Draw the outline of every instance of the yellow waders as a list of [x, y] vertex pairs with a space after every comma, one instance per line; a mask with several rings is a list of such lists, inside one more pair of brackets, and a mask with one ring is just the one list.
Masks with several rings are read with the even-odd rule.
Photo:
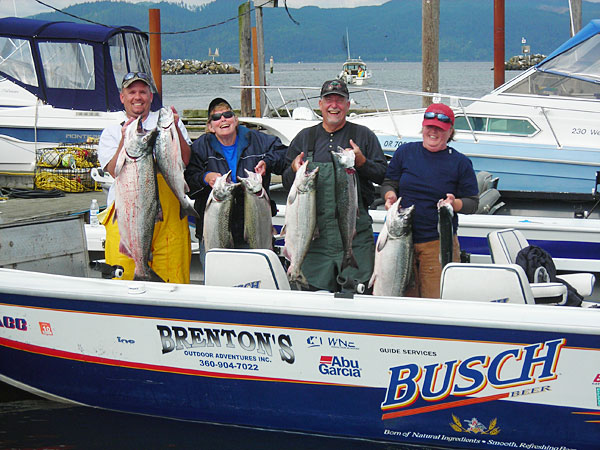
[[[156, 222], [154, 232], [152, 246], [152, 258], [149, 265], [165, 282], [176, 283], [190, 283], [191, 241], [187, 216], [180, 220], [180, 204], [161, 174], [157, 174], [159, 196], [163, 214], [163, 221]], [[105, 255], [106, 263], [110, 265], [121, 265], [124, 269], [123, 280], [133, 280], [135, 266], [132, 259], [119, 252], [120, 238], [117, 221], [112, 221], [115, 214], [114, 201], [103, 216], [102, 222], [106, 230]]]

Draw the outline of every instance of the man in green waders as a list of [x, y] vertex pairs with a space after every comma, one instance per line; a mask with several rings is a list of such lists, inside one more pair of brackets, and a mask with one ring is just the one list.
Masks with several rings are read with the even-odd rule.
[[[307, 255], [302, 265], [302, 271], [308, 281], [310, 290], [326, 290], [334, 292], [342, 290], [344, 281], [357, 282], [366, 285], [372, 274], [375, 254], [372, 221], [367, 209], [376, 197], [373, 183], [382, 184], [386, 172], [387, 163], [376, 135], [367, 127], [347, 122], [346, 118], [350, 105], [348, 88], [344, 82], [336, 79], [325, 82], [322, 87], [319, 104], [323, 119], [321, 124], [301, 130], [291, 143], [287, 151], [286, 160], [287, 167], [282, 175], [284, 187], [289, 190], [293, 183], [296, 171], [305, 159], [309, 162], [309, 170], [319, 167], [317, 182], [317, 225], [318, 235], [312, 242]], [[348, 266], [342, 270], [343, 250], [342, 238], [339, 230], [335, 181], [335, 172], [331, 152], [339, 147], [354, 150], [358, 193], [358, 202], [359, 210], [356, 221], [356, 234], [352, 242], [353, 253], [359, 268]]]

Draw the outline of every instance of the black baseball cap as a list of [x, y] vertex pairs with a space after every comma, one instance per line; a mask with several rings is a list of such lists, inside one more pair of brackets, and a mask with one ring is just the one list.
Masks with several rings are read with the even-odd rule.
[[223, 98], [217, 97], [212, 100], [209, 104], [207, 112], [209, 118], [214, 108], [219, 104], [226, 104], [229, 108], [229, 109], [233, 110], [233, 109], [228, 101]]
[[324, 83], [321, 90], [320, 96], [323, 97], [331, 94], [335, 94], [343, 96], [347, 99], [349, 98], [349, 94], [347, 86], [345, 82], [336, 78], [335, 80], [329, 80]]

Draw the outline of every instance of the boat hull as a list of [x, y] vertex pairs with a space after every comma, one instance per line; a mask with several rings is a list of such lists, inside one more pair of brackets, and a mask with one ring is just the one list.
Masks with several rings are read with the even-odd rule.
[[37, 274], [1, 269], [0, 274], [0, 373], [4, 380], [74, 402], [114, 410], [164, 417], [455, 448], [497, 448], [503, 446], [541, 445], [582, 449], [597, 449], [599, 402], [600, 330], [597, 325], [600, 311], [554, 307], [357, 296], [353, 299], [334, 298], [334, 294], [121, 282]]

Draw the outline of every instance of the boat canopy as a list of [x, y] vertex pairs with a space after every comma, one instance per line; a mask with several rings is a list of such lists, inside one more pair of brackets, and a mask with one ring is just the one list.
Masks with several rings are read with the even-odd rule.
[[596, 99], [600, 99], [600, 20], [593, 20], [578, 33], [562, 45], [541, 62], [535, 66], [535, 73], [507, 89], [506, 93], [546, 95]]
[[[0, 75], [29, 91], [44, 102], [58, 108], [98, 111], [118, 111], [123, 109], [119, 94], [120, 82], [126, 73], [135, 71], [151, 73], [148, 46], [148, 35], [133, 27], [110, 27], [99, 25], [68, 22], [55, 22], [9, 17], [0, 19]], [[154, 96], [152, 109], [161, 107], [161, 100], [154, 85]]]

